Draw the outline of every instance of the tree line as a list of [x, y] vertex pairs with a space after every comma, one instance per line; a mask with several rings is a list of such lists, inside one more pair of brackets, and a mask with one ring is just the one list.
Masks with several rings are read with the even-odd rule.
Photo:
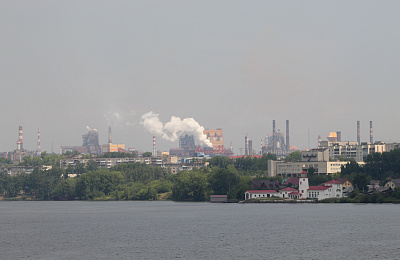
[[[143, 200], [170, 199], [178, 201], [207, 201], [212, 194], [227, 194], [228, 198], [240, 200], [244, 198], [244, 192], [250, 188], [250, 181], [257, 179], [275, 179], [281, 182], [283, 177], [268, 178], [267, 160], [277, 158], [272, 154], [264, 155], [260, 158], [252, 157], [242, 157], [234, 159], [217, 156], [209, 159], [209, 166], [204, 168], [180, 172], [176, 174], [170, 174], [168, 170], [157, 166], [152, 166], [141, 163], [131, 163], [123, 164], [107, 169], [100, 169], [95, 161], [89, 161], [86, 165], [78, 162], [76, 166], [62, 169], [58, 166], [60, 157], [43, 154], [42, 161], [46, 160], [54, 167], [49, 170], [42, 170], [36, 167], [31, 174], [22, 173], [12, 176], [6, 173], [0, 173], [0, 193], [5, 197], [14, 197], [21, 194], [23, 199], [29, 198], [41, 200], [67, 200], [78, 199], [85, 200], [102, 199], [125, 200]], [[316, 175], [311, 167], [308, 171], [310, 185], [317, 185], [335, 178], [349, 178], [353, 183], [358, 191], [362, 193], [367, 191], [367, 186], [372, 178], [384, 182], [389, 178], [400, 178], [400, 149], [380, 154], [371, 154], [365, 159], [366, 164], [362, 167], [353, 161], [342, 167], [342, 173], [330, 175]], [[37, 161], [24, 158], [23, 163], [36, 165]], [[287, 160], [292, 160], [299, 155], [292, 156]], [[67, 177], [72, 175], [77, 177]]]
[[[210, 194], [228, 194], [231, 199], [242, 199], [244, 191], [248, 189], [253, 175], [262, 176], [267, 176], [267, 160], [274, 156], [266, 155], [260, 158], [240, 158], [236, 160], [225, 157], [214, 157], [209, 160], [209, 167], [188, 171], [183, 171], [176, 174], [170, 174], [168, 170], [157, 166], [152, 166], [141, 163], [126, 163], [107, 169], [100, 169], [95, 161], [90, 160], [86, 165], [78, 162], [74, 167], [70, 166], [65, 169], [59, 168], [59, 161], [64, 156], [42, 154], [42, 158], [24, 158], [21, 164], [37, 166], [45, 161], [54, 166], [49, 170], [42, 170], [37, 167], [29, 174], [23, 173], [12, 176], [6, 173], [0, 173], [0, 193], [5, 197], [14, 197], [21, 194], [23, 199], [54, 200], [65, 200], [80, 199], [84, 200], [103, 199], [128, 200], [158, 200], [163, 193], [167, 198], [179, 201], [203, 201], [208, 200]], [[67, 176], [77, 176], [72, 178]]]

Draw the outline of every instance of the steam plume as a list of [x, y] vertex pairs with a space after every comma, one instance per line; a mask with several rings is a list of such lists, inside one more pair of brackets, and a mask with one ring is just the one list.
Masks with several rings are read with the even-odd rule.
[[180, 136], [186, 134], [193, 135], [196, 141], [199, 145], [204, 146], [212, 147], [211, 143], [203, 133], [204, 129], [201, 125], [192, 118], [187, 118], [181, 119], [178, 117], [172, 116], [170, 121], [164, 124], [159, 120], [159, 115], [152, 111], [142, 115], [140, 124], [142, 124], [146, 130], [155, 135], [161, 136], [165, 140], [173, 142], [178, 140]]

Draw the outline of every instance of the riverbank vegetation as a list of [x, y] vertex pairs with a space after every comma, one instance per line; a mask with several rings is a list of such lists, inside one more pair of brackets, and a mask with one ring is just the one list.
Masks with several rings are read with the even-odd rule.
[[[75, 167], [64, 169], [58, 167], [61, 156], [43, 154], [42, 159], [54, 167], [49, 170], [42, 170], [36, 167], [31, 174], [22, 173], [12, 176], [6, 173], [0, 173], [0, 195], [7, 199], [19, 198], [23, 199], [44, 200], [153, 200], [159, 199], [181, 201], [207, 201], [212, 194], [227, 194], [230, 200], [243, 200], [245, 191], [250, 189], [250, 181], [258, 179], [273, 179], [282, 182], [282, 177], [268, 177], [267, 164], [268, 159], [276, 159], [275, 155], [270, 154], [257, 158], [245, 157], [233, 159], [218, 156], [209, 159], [209, 167], [187, 171], [183, 171], [176, 174], [170, 174], [168, 169], [139, 163], [131, 163], [123, 164], [107, 169], [99, 169], [97, 164], [93, 161], [89, 161], [86, 165], [78, 163]], [[348, 198], [330, 201], [334, 202], [395, 202], [400, 199], [400, 192], [396, 191], [390, 194], [379, 194], [365, 195], [370, 180], [378, 180], [382, 184], [389, 178], [400, 178], [400, 149], [380, 154], [372, 154], [367, 157], [365, 167], [360, 167], [356, 162], [351, 162], [342, 168], [342, 174], [324, 175], [317, 175], [311, 167], [308, 171], [310, 185], [316, 185], [337, 178], [349, 178], [357, 190]], [[39, 166], [39, 160], [31, 158], [25, 158], [21, 164]], [[288, 160], [296, 160], [296, 154], [291, 156]]]

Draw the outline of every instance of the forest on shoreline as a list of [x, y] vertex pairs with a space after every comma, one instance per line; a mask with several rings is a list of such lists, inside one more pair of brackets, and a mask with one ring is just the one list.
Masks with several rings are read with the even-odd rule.
[[[276, 159], [275, 155], [271, 154], [265, 155], [260, 158], [243, 157], [234, 159], [217, 156], [209, 159], [209, 167], [171, 174], [166, 169], [141, 163], [131, 163], [123, 164], [107, 169], [99, 169], [94, 160], [85, 165], [81, 164], [63, 169], [58, 166], [60, 157], [44, 154], [40, 159], [54, 166], [49, 170], [42, 170], [37, 167], [29, 174], [23, 173], [12, 176], [6, 173], [0, 173], [0, 194], [5, 199], [38, 200], [154, 200], [195, 201], [208, 201], [211, 194], [227, 194], [229, 199], [236, 200], [243, 200], [245, 191], [250, 189], [250, 181], [260, 179], [271, 179], [282, 182], [284, 177], [268, 177], [267, 164], [268, 159]], [[347, 178], [351, 180], [356, 189], [352, 197], [333, 202], [391, 202], [400, 199], [400, 193], [396, 190], [391, 194], [381, 194], [367, 195], [369, 180], [377, 180], [383, 183], [391, 178], [400, 178], [400, 149], [380, 154], [376, 153], [368, 156], [363, 167], [352, 161], [343, 168], [341, 174], [323, 175], [313, 174], [313, 169], [308, 169], [310, 185], [316, 185], [337, 178]], [[294, 161], [298, 160], [298, 154], [291, 154], [286, 160]], [[77, 174], [74, 178], [68, 177], [68, 174]], [[29, 160], [25, 160], [24, 164], [29, 164]]]

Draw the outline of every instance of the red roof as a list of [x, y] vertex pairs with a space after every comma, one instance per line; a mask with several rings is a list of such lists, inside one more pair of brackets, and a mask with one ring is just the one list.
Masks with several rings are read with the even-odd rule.
[[273, 190], [249, 190], [245, 192], [252, 193], [277, 193], [277, 191]]
[[289, 195], [298, 195], [300, 193], [297, 191], [295, 191], [288, 194]]
[[310, 186], [308, 190], [325, 190], [329, 188], [331, 188], [331, 186]]
[[238, 156], [231, 156], [228, 158], [232, 159], [243, 158], [249, 157], [254, 158], [262, 158], [262, 155], [250, 155], [252, 156], [248, 155], [250, 156], [240, 155], [236, 155]]
[[286, 180], [283, 184], [284, 185], [288, 185], [289, 183], [293, 183], [292, 184], [297, 186], [299, 183], [299, 178], [297, 177], [290, 177], [290, 178]]
[[344, 183], [337, 180], [332, 180], [324, 183], [325, 184], [342, 184]]
[[296, 191], [298, 190], [290, 187], [286, 187], [288, 188], [281, 189], [280, 191]]

